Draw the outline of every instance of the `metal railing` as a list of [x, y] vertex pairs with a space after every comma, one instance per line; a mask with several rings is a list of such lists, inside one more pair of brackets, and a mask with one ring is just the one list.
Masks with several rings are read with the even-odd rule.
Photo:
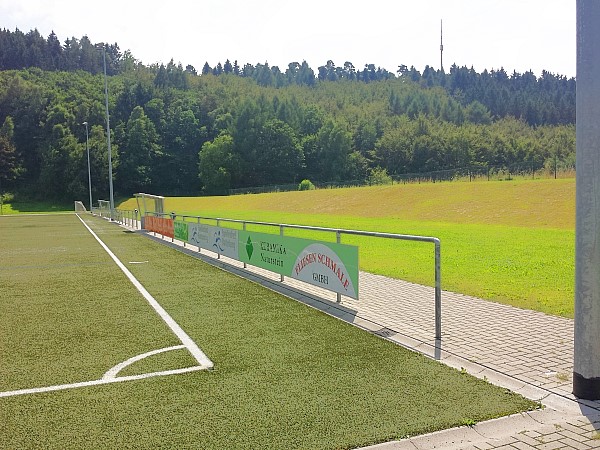
[[114, 209], [113, 221], [114, 220], [127, 226], [134, 229], [141, 229], [141, 220], [138, 220], [139, 213], [138, 210], [126, 210]]
[[[278, 228], [280, 236], [284, 236], [284, 229], [293, 229], [335, 233], [337, 243], [341, 243], [341, 235], [348, 235], [360, 236], [400, 240], [433, 243], [434, 247], [435, 302], [434, 304], [435, 312], [435, 340], [441, 340], [441, 311], [442, 307], [441, 296], [441, 247], [440, 240], [435, 237], [422, 236], [387, 233], [332, 228], [302, 225], [288, 224], [220, 218], [184, 215], [173, 213], [159, 213], [147, 212], [147, 215], [152, 215], [156, 217], [168, 217], [174, 220], [178, 218], [185, 222], [194, 219], [199, 224], [201, 220], [214, 222], [218, 227], [223, 223], [232, 223], [241, 224], [243, 230], [246, 230], [247, 225], [254, 225]], [[116, 210], [117, 221], [122, 222], [125, 220], [133, 221], [132, 215], [135, 215], [135, 223], [137, 226], [137, 211], [124, 211]], [[341, 295], [337, 293], [337, 301], [341, 302]], [[284, 278], [282, 274], [280, 280], [283, 282]], [[129, 215], [123, 213], [129, 213]]]
[[91, 213], [94, 215], [117, 222], [134, 229], [141, 229], [141, 218], [139, 212], [136, 210], [129, 210], [115, 209], [111, 215], [110, 210], [93, 207]]

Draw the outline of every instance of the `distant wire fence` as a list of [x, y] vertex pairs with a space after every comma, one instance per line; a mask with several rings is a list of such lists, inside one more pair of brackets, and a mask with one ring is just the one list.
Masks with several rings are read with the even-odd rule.
[[[516, 164], [511, 166], [473, 167], [426, 172], [390, 175], [383, 178], [324, 182], [313, 182], [316, 189], [325, 189], [397, 184], [462, 181], [476, 181], [483, 180], [492, 181], [511, 180], [517, 178], [523, 179], [575, 177], [575, 166], [545, 167], [534, 164]], [[275, 185], [229, 189], [229, 195], [237, 195], [294, 191], [299, 190], [299, 184], [291, 184]]]

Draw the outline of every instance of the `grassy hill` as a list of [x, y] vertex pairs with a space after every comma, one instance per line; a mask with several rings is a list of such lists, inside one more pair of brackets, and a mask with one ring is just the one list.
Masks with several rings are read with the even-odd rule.
[[[526, 308], [569, 317], [573, 316], [574, 275], [575, 179], [544, 179], [489, 182], [417, 184], [221, 197], [167, 198], [166, 205], [167, 210], [196, 215], [335, 227], [440, 237], [442, 244], [442, 285], [445, 289]], [[424, 244], [386, 241], [345, 236], [343, 242], [360, 245], [361, 270], [433, 285], [433, 250]], [[120, 207], [134, 209], [135, 200], [129, 200]]]

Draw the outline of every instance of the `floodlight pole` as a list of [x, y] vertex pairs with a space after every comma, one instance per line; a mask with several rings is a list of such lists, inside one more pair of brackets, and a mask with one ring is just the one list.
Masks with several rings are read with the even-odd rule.
[[113, 220], [114, 208], [113, 184], [112, 163], [111, 141], [110, 132], [109, 106], [108, 101], [108, 84], [107, 77], [106, 54], [106, 45], [103, 44], [102, 48], [103, 50], [104, 79], [105, 83], [105, 94], [106, 116], [107, 138], [108, 153], [109, 187], [110, 213], [110, 220]]
[[600, 64], [600, 4], [597, 0], [577, 0], [577, 28], [576, 143], [576, 215], [575, 306], [573, 394], [581, 399], [594, 400], [600, 399], [600, 246], [597, 239], [600, 234], [600, 140]]
[[86, 133], [86, 148], [87, 156], [88, 174], [89, 194], [89, 198], [90, 212], [92, 212], [92, 204], [93, 206], [92, 199], [91, 177], [90, 155], [89, 148], [89, 143], [88, 122], [86, 121], [82, 123], [85, 125]]

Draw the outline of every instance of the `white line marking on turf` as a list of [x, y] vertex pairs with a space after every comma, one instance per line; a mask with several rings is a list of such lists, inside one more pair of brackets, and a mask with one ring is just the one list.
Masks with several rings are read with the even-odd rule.
[[147, 357], [166, 352], [174, 350], [182, 349], [187, 348], [183, 345], [179, 345], [177, 346], [173, 346], [151, 351], [146, 353], [135, 356], [127, 360], [116, 365], [105, 373], [102, 379], [107, 380], [116, 378], [117, 374], [126, 367], [130, 365]]
[[212, 368], [214, 363], [206, 356], [198, 346], [167, 312], [152, 296], [143, 286], [94, 232], [77, 213], [78, 218], [104, 249], [123, 272], [160, 316], [169, 327], [198, 362], [203, 368]]
[[112, 378], [104, 378], [97, 380], [66, 384], [35, 388], [23, 389], [10, 391], [0, 392], [0, 398], [20, 395], [40, 393], [57, 391], [83, 387], [102, 385], [143, 379], [161, 376], [173, 375], [187, 373], [207, 369], [203, 366], [195, 366], [191, 367], [150, 373], [138, 375], [127, 376]]
[[[191, 339], [145, 289], [89, 227], [77, 214], [79, 219], [137, 288], [182, 342], [182, 345], [173, 346], [151, 351], [131, 358], [115, 366], [105, 373], [102, 379], [89, 381], [42, 387], [0, 392], [0, 398], [22, 395], [58, 391], [83, 387], [94, 386], [145, 379], [154, 377], [174, 375], [209, 369], [214, 365]], [[118, 373], [126, 367], [133, 363], [150, 356], [169, 351], [183, 348], [187, 349], [201, 365], [197, 366], [128, 376], [117, 377]]]
[[130, 261], [129, 264], [144, 264], [150, 262], [148, 261]]

